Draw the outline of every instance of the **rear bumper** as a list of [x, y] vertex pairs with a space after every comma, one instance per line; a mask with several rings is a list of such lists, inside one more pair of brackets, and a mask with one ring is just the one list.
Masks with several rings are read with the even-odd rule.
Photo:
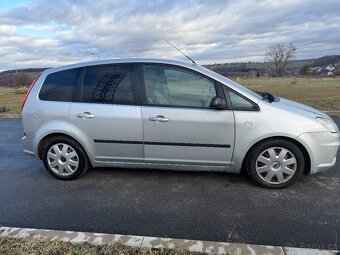
[[311, 164], [310, 174], [314, 174], [320, 172], [325, 171], [331, 168], [335, 165], [337, 153], [340, 145], [340, 133], [320, 132], [315, 133], [304, 133], [296, 139], [303, 144], [309, 153]]
[[27, 139], [29, 138], [27, 136], [23, 136], [21, 140], [23, 145], [23, 150], [24, 152], [33, 156], [37, 156], [36, 155], [33, 148], [33, 143], [31, 139]]

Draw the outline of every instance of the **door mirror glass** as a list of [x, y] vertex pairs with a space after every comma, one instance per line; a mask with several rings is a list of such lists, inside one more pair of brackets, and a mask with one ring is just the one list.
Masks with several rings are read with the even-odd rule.
[[227, 107], [227, 103], [225, 99], [219, 96], [215, 96], [211, 101], [210, 104], [210, 108], [219, 109], [226, 109]]

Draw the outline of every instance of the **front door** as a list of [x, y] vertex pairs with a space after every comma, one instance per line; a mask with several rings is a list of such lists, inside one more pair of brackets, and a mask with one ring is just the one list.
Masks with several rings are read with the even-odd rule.
[[143, 69], [145, 87], [144, 104], [142, 108], [142, 113], [144, 132], [144, 155], [147, 162], [187, 164], [218, 165], [228, 165], [231, 160], [234, 143], [234, 116], [232, 111], [228, 110], [216, 110], [209, 107], [212, 98], [218, 95], [223, 96], [217, 88], [218, 85], [213, 80], [188, 69], [170, 65], [148, 64], [144, 64]]

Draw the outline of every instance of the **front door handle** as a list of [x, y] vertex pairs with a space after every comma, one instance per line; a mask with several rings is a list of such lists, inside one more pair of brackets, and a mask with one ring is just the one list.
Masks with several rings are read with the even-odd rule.
[[155, 117], [149, 117], [149, 121], [162, 122], [168, 122], [169, 120], [170, 119], [166, 118], [162, 115], [158, 115]]
[[79, 114], [75, 115], [79, 118], [86, 119], [90, 119], [95, 118], [95, 115], [90, 113], [91, 112], [85, 112], [81, 113], [77, 113]]

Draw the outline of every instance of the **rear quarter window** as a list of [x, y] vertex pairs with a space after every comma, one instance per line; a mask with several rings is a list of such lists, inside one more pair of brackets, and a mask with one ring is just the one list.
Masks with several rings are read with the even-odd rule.
[[77, 69], [72, 69], [56, 72], [48, 75], [45, 80], [40, 91], [39, 96], [40, 100], [55, 101], [67, 101], [71, 102], [73, 98], [74, 91], [77, 85], [81, 69], [82, 68], [75, 68]]

